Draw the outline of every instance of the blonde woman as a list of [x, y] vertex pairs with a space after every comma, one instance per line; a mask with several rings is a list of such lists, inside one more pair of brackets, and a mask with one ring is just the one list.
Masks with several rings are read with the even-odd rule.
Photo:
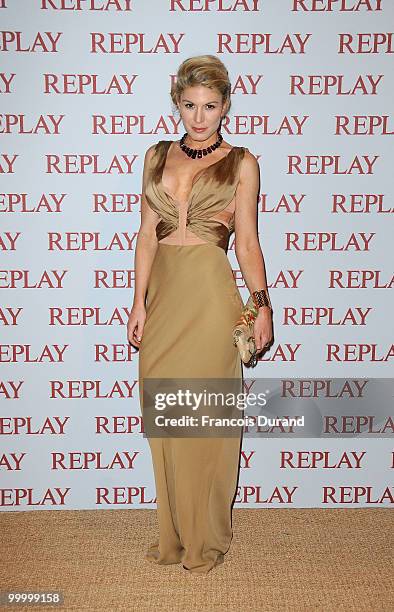
[[[171, 93], [172, 102], [179, 111], [185, 132], [180, 140], [161, 140], [147, 150], [144, 161], [141, 218], [135, 257], [135, 293], [127, 330], [129, 341], [139, 349], [139, 378], [142, 417], [146, 422], [142, 397], [143, 381], [149, 379], [190, 379], [229, 378], [242, 381], [242, 362], [232, 340], [232, 330], [240, 314], [243, 304], [227, 255], [230, 234], [235, 231], [235, 253], [247, 286], [260, 310], [253, 328], [256, 345], [259, 352], [272, 340], [272, 315], [257, 228], [257, 202], [259, 190], [258, 162], [246, 147], [233, 146], [224, 140], [220, 130], [222, 120], [229, 111], [231, 86], [227, 70], [219, 58], [210, 55], [188, 58], [180, 66]], [[149, 437], [155, 478], [159, 532], [159, 536], [146, 552], [146, 559], [159, 564], [181, 563], [183, 568], [191, 573], [205, 575], [222, 562], [233, 538], [231, 516], [237, 485], [242, 430], [232, 437]]]

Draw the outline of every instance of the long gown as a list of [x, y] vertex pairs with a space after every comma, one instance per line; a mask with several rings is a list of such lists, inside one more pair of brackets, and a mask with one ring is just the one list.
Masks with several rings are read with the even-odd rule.
[[[229, 237], [234, 228], [235, 195], [239, 179], [240, 162], [245, 154], [245, 147], [233, 147], [226, 156], [197, 173], [187, 202], [178, 202], [163, 184], [162, 178], [171, 141], [157, 142], [145, 190], [148, 205], [160, 216], [156, 229], [158, 247], [151, 269], [146, 298], [146, 319], [139, 350], [139, 385], [141, 412], [144, 423], [148, 415], [144, 412], [143, 387], [145, 378], [230, 378], [243, 381], [242, 363], [237, 349], [232, 343], [232, 329], [240, 315], [243, 304], [227, 255]], [[166, 437], [149, 437], [156, 488], [159, 537], [147, 550], [145, 558], [158, 564], [182, 563], [183, 568], [193, 573], [205, 575], [223, 561], [233, 536], [231, 515], [237, 484], [242, 433], [241, 426], [234, 437]], [[157, 170], [155, 181], [151, 178], [154, 166]]]

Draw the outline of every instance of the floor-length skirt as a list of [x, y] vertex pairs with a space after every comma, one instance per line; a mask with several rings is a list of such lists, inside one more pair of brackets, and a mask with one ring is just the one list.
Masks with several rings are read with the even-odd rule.
[[[234, 280], [230, 263], [224, 250], [214, 244], [174, 245], [159, 243], [152, 267], [148, 286], [146, 308], [147, 314], [139, 354], [139, 385], [142, 416], [145, 423], [143, 387], [145, 378], [230, 378], [240, 380], [242, 389], [242, 365], [237, 348], [232, 344], [232, 329], [240, 314], [243, 305], [241, 296]], [[237, 488], [242, 430], [241, 426], [233, 437], [149, 437], [156, 489], [159, 536], [146, 553], [146, 559], [159, 564], [182, 563], [184, 568], [194, 573], [205, 574], [222, 562], [233, 538], [231, 512]]]

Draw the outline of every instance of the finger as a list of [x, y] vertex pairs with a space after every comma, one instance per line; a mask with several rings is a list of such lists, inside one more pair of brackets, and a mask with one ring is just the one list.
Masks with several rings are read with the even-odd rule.
[[134, 347], [138, 348], [139, 341], [136, 336], [136, 330], [133, 330], [135, 331], [129, 333], [127, 337], [129, 343], [130, 342]]

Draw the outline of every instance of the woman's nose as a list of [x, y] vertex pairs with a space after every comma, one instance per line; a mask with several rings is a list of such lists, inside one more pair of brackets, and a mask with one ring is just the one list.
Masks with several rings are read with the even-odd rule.
[[201, 111], [196, 111], [195, 117], [195, 121], [199, 123], [203, 123], [204, 117], [202, 109]]

